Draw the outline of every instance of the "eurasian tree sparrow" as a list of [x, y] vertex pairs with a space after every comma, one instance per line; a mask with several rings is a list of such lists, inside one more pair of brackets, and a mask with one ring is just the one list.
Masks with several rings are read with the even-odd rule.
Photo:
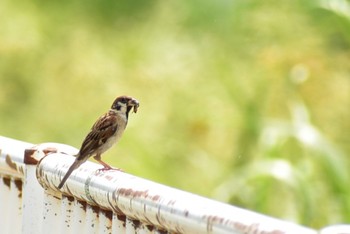
[[70, 167], [67, 172], [58, 186], [60, 190], [64, 184], [73, 171], [79, 167], [82, 164], [89, 158], [94, 155], [94, 159], [104, 166], [104, 169], [111, 169], [113, 168], [101, 160], [101, 154], [108, 150], [110, 148], [119, 140], [123, 133], [126, 127], [130, 110], [133, 109], [134, 113], [136, 113], [139, 106], [139, 102], [135, 99], [131, 97], [125, 96], [121, 96], [116, 98], [112, 105], [110, 110], [99, 118], [92, 127], [90, 131], [83, 142], [74, 162]]

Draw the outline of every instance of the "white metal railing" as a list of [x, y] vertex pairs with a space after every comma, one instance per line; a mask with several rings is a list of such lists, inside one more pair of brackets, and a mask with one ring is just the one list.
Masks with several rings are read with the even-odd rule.
[[[61, 191], [56, 188], [61, 179], [73, 161], [77, 149], [70, 146], [54, 143], [41, 144], [36, 146], [0, 136], [0, 233], [114, 233], [213, 233], [260, 234], [264, 233], [275, 234], [289, 233], [304, 234], [317, 234], [317, 231], [306, 227], [269, 217], [162, 185], [115, 170], [102, 171], [100, 165], [88, 161], [72, 173]], [[329, 227], [319, 232], [323, 234], [336, 233], [350, 233], [349, 225]], [[341, 232], [335, 231], [338, 227]]]

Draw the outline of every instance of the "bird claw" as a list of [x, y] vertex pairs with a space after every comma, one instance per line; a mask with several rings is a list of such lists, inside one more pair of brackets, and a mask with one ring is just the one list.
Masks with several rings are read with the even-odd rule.
[[100, 171], [102, 172], [105, 171], [114, 170], [122, 172], [125, 172], [120, 168], [108, 167], [104, 167], [97, 170], [97, 171], [101, 172]]

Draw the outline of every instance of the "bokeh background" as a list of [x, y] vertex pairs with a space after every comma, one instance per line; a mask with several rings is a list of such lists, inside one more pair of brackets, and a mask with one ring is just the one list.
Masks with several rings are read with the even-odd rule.
[[132, 1], [122, 0], [82, 1], [0, 0], [0, 135], [34, 143], [59, 142], [78, 147], [96, 119], [108, 109], [116, 96], [127, 94], [137, 98], [141, 105], [138, 113], [131, 115], [127, 131], [119, 144], [104, 155], [104, 160], [133, 174], [171, 186], [269, 215], [317, 228], [332, 224], [350, 222], [350, 189], [349, 182], [350, 124], [350, 1], [344, 0], [255, 1], [251, 0], [238, 1], [222, 0]]

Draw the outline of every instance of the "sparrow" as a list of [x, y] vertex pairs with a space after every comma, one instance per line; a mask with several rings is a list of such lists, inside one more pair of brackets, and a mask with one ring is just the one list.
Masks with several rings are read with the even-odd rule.
[[101, 160], [101, 154], [103, 153], [113, 146], [121, 137], [126, 127], [128, 122], [129, 113], [133, 108], [133, 112], [136, 113], [139, 106], [139, 102], [135, 99], [131, 97], [127, 96], [121, 96], [116, 98], [112, 105], [110, 110], [99, 118], [94, 124], [84, 140], [74, 162], [70, 167], [67, 172], [58, 186], [59, 189], [61, 189], [66, 181], [73, 171], [86, 161], [92, 156], [97, 161], [104, 166], [103, 170], [104, 169], [108, 170], [113, 168]]

